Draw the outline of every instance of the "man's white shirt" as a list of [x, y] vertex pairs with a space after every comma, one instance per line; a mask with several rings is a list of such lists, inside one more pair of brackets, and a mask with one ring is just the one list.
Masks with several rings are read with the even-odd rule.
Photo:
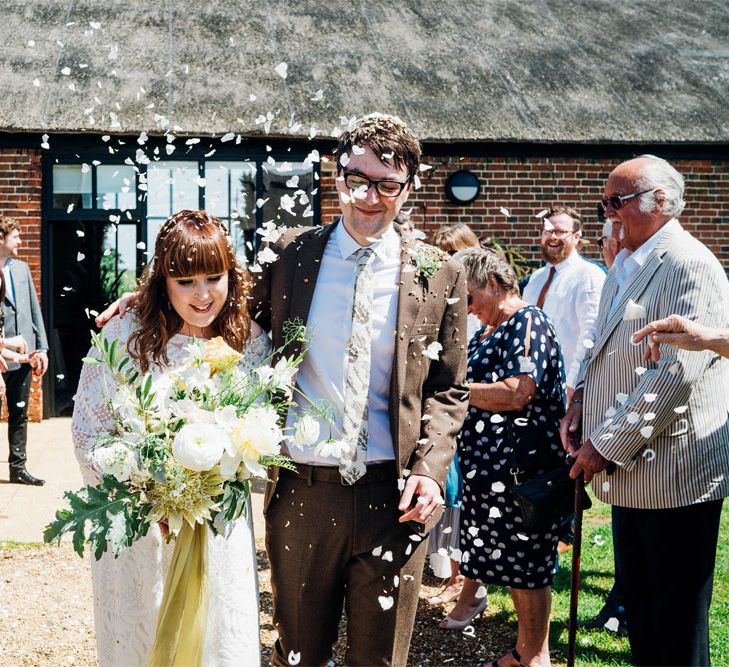
[[[356, 264], [354, 254], [361, 246], [350, 236], [341, 220], [330, 235], [321, 262], [307, 324], [311, 342], [297, 374], [297, 386], [310, 399], [326, 405], [332, 419], [331, 437], [336, 440], [341, 439], [348, 357], [347, 346], [351, 333]], [[386, 232], [370, 246], [375, 256], [371, 265], [375, 282], [372, 322], [372, 332], [368, 429], [369, 435], [367, 457], [368, 463], [395, 459], [389, 416], [389, 392], [394, 356], [398, 298], [401, 267], [401, 237], [391, 225]], [[288, 445], [289, 454], [294, 461], [304, 464], [338, 466], [339, 458], [316, 456], [315, 446], [299, 447]], [[306, 401], [299, 396], [296, 400], [300, 407], [289, 410], [287, 425], [290, 430], [301, 414], [312, 413]], [[329, 438], [329, 424], [320, 417], [320, 441]]]
[[562, 349], [568, 387], [574, 388], [581, 362], [585, 355], [586, 349], [585, 341], [593, 341], [601, 291], [605, 280], [605, 273], [598, 266], [587, 261], [574, 250], [566, 259], [555, 265], [548, 263], [533, 273], [524, 289], [523, 298], [529, 304], [536, 305], [540, 293], [547, 280], [552, 266], [556, 268], [556, 273], [548, 289], [542, 308], [554, 325]]
[[638, 248], [632, 252], [624, 247], [616, 256], [612, 269], [615, 273], [618, 288], [611, 302], [610, 315], [620, 301], [622, 295], [627, 289], [637, 273], [654, 250], [665, 233], [680, 226], [679, 220], [671, 219], [661, 227]]

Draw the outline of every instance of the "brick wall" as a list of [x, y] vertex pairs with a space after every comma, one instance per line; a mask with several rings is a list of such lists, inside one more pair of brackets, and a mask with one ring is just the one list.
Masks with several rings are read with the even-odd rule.
[[[28, 263], [31, 269], [36, 289], [41, 299], [41, 157], [39, 149], [0, 149], [0, 212], [18, 220], [22, 227], [22, 246], [20, 252], [20, 258]], [[42, 421], [42, 397], [40, 380], [34, 379], [31, 389], [31, 395], [29, 405], [29, 418], [33, 421]], [[3, 418], [6, 412], [3, 405]]]
[[[583, 248], [583, 255], [597, 259], [601, 258], [595, 241], [601, 227], [596, 218], [595, 206], [601, 197], [605, 180], [619, 160], [596, 160], [584, 158], [486, 158], [426, 157], [422, 160], [434, 168], [420, 174], [422, 187], [411, 195], [406, 207], [412, 206], [412, 218], [416, 226], [429, 234], [443, 224], [467, 223], [478, 234], [487, 234], [508, 245], [520, 247], [528, 259], [538, 264], [540, 260], [538, 243], [540, 227], [536, 214], [554, 202], [559, 201], [578, 208], [586, 222], [584, 237], [592, 242]], [[717, 255], [724, 266], [729, 270], [729, 161], [691, 160], [678, 160], [671, 163], [686, 177], [686, 208], [680, 219], [683, 226], [702, 241]], [[470, 170], [477, 174], [481, 184], [481, 194], [472, 204], [463, 207], [450, 203], [445, 194], [445, 183], [450, 173], [462, 168]], [[334, 159], [322, 165], [322, 220], [326, 223], [336, 219], [339, 210], [334, 187]], [[510, 211], [509, 219], [499, 211], [502, 207]]]

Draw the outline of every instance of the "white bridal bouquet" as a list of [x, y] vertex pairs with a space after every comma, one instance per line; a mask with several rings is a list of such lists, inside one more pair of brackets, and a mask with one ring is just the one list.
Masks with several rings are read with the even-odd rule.
[[[106, 364], [114, 381], [106, 401], [116, 424], [114, 432], [100, 436], [91, 453], [102, 479], [99, 483], [64, 495], [71, 508], [57, 511], [55, 520], [44, 529], [45, 542], [59, 541], [64, 533], [72, 533], [74, 548], [81, 556], [88, 541], [97, 561], [109, 547], [116, 556], [146, 534], [153, 522], [166, 521], [172, 536], [178, 536], [185, 523], [191, 528], [207, 522], [215, 532], [221, 532], [244, 511], [251, 478], [267, 479], [267, 467], [273, 465], [294, 468], [289, 458], [280, 454], [284, 416], [293, 399], [293, 377], [304, 353], [244, 373], [237, 365], [242, 356], [220, 338], [190, 343], [183, 366], [139, 375], [120, 342], [107, 340], [102, 334], [92, 334], [93, 343], [101, 359], [85, 358], [87, 364]], [[312, 418], [306, 414], [294, 427], [291, 442], [306, 444], [317, 442], [319, 431], [311, 428]], [[306, 328], [299, 323], [288, 323], [284, 348], [295, 342], [305, 342]]]

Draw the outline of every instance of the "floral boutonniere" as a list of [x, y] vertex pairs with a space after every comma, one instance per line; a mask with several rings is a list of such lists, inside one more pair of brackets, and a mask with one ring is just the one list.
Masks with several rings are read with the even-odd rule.
[[421, 243], [409, 249], [408, 252], [414, 265], [414, 270], [418, 278], [425, 279], [431, 279], [441, 267], [445, 260], [448, 259], [448, 254], [436, 247]]

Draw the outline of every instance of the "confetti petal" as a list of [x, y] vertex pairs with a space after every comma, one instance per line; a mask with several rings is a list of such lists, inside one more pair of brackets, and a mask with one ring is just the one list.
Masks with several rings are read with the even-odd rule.
[[378, 601], [383, 610], [386, 611], [393, 607], [394, 603], [394, 598], [391, 596], [379, 596]]
[[623, 317], [623, 321], [631, 321], [639, 319], [642, 319], [646, 317], [646, 312], [644, 307], [630, 299], [626, 305]]
[[275, 72], [284, 79], [288, 78], [287, 77], [288, 70], [288, 66], [286, 62], [282, 62], [275, 67]]

